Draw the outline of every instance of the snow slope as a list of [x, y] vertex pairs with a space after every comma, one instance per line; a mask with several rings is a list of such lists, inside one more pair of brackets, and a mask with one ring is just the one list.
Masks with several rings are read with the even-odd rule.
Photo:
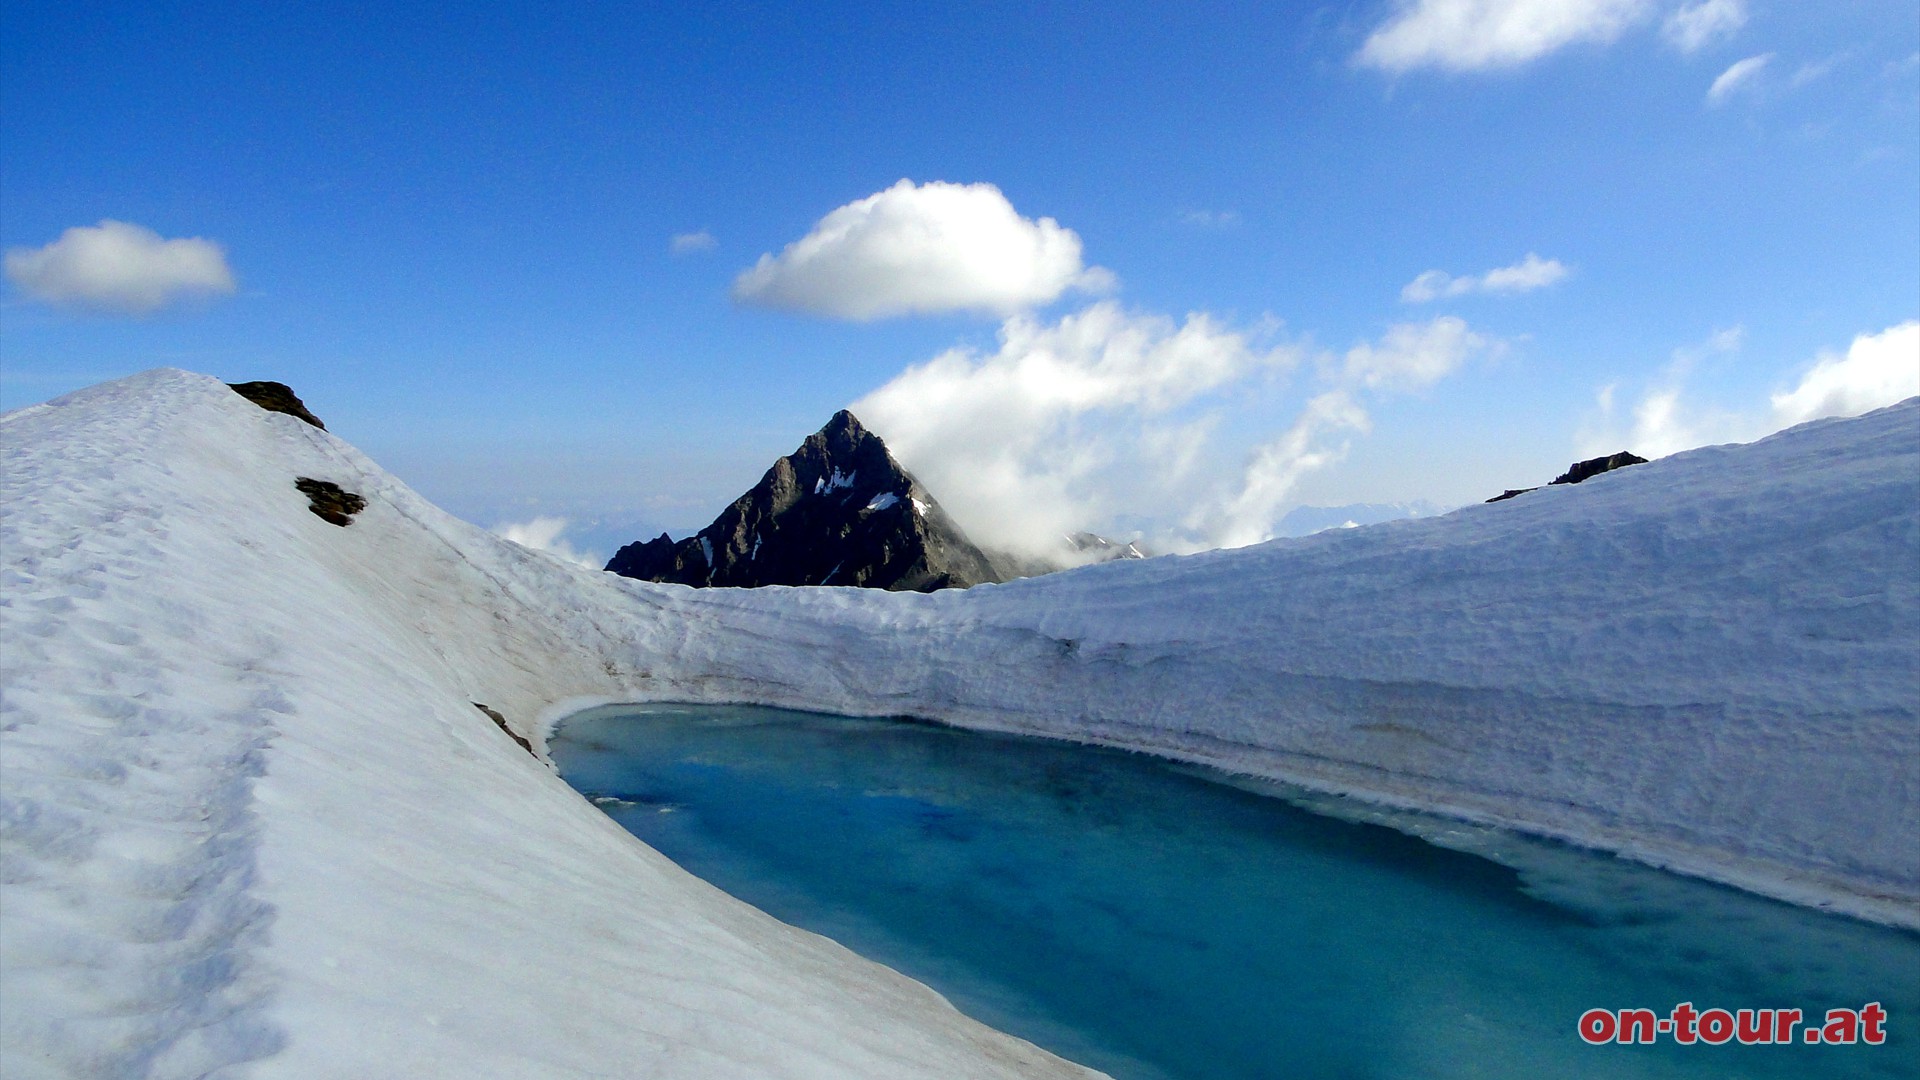
[[[284, 415], [268, 414], [204, 376], [161, 370], [6, 416], [3, 776], [0, 883], [0, 1073], [13, 1080], [41, 1077], [914, 1077], [1090, 1075], [963, 1017], [926, 988], [729, 899], [639, 844], [508, 738], [470, 702], [493, 704], [530, 727], [536, 707], [566, 694], [623, 692], [611, 637], [595, 624], [658, 621], [664, 613], [615, 582], [499, 540], [436, 511], [337, 439]], [[334, 481], [371, 502], [350, 528], [322, 523], [292, 486], [296, 474]]]
[[[6, 416], [0, 789], [0, 1071], [9, 1076], [1046, 1076], [1080, 1071], [960, 1017], [926, 989], [745, 908], [681, 873], [587, 805], [470, 703], [488, 703], [539, 747], [546, 724], [593, 700], [727, 700], [933, 719], [1121, 744], [1590, 843], [1791, 898], [1920, 926], [1920, 398], [1855, 420], [1816, 422], [1749, 446], [1709, 448], [1490, 506], [1209, 555], [1109, 563], [1049, 577], [926, 595], [847, 589], [692, 590], [588, 572], [450, 519], [332, 435], [257, 408], [205, 376], [158, 370]], [[293, 478], [333, 480], [370, 503], [345, 530], [309, 514]]]

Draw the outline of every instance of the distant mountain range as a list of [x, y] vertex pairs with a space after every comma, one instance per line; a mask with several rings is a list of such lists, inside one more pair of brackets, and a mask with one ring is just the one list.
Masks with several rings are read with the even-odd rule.
[[[896, 590], [925, 591], [1003, 581], [1060, 568], [988, 553], [972, 542], [922, 485], [899, 465], [880, 439], [844, 409], [791, 454], [777, 460], [760, 481], [696, 534], [677, 542], [667, 535], [622, 546], [605, 569], [628, 577], [702, 587], [755, 587], [771, 585], [846, 585]], [[1112, 558], [1140, 557], [1139, 549], [1082, 533], [1070, 539], [1078, 551], [1113, 551]]]
[[1403, 503], [1362, 503], [1337, 506], [1299, 506], [1282, 517], [1276, 525], [1274, 535], [1278, 537], [1301, 537], [1330, 529], [1369, 525], [1393, 520], [1436, 516], [1447, 512], [1449, 508], [1422, 499]]

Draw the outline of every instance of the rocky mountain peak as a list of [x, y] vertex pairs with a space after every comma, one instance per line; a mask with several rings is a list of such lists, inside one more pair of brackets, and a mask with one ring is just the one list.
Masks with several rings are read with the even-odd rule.
[[844, 585], [922, 591], [1005, 580], [1010, 575], [972, 542], [875, 436], [849, 411], [841, 410], [790, 454], [777, 460], [761, 480], [695, 536], [676, 542], [667, 536], [623, 546], [606, 569], [631, 577], [699, 586]]
[[826, 425], [815, 434], [830, 442], [845, 439], [850, 443], [869, 436], [869, 433], [850, 410], [843, 409], [836, 412]]

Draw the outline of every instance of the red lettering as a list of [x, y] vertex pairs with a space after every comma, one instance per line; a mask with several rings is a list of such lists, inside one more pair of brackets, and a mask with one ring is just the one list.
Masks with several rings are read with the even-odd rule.
[[1851, 1044], [1857, 1041], [1859, 1017], [1852, 1009], [1837, 1008], [1829, 1010], [1821, 1034], [1821, 1042], [1833, 1044]]
[[1664, 1018], [1648, 1008], [1590, 1009], [1581, 1014], [1576, 1025], [1581, 1039], [1589, 1044], [1651, 1044], [1670, 1033], [1676, 1043], [1719, 1046], [1737, 1040], [1742, 1045], [1793, 1044], [1798, 1030], [1801, 1042], [1810, 1045], [1884, 1045], [1888, 1013], [1880, 1001], [1868, 1002], [1858, 1009], [1834, 1008], [1811, 1019], [1799, 1008], [1711, 1008], [1698, 1011], [1690, 1001], [1675, 1004]]
[[1888, 1015], [1878, 1001], [1864, 1005], [1860, 1012], [1863, 1028], [1862, 1038], [1865, 1043], [1872, 1045], [1879, 1045], [1885, 1042], [1884, 1023]]
[[1591, 1044], [1600, 1044], [1612, 1041], [1616, 1032], [1616, 1021], [1613, 1013], [1609, 1010], [1595, 1008], [1583, 1013], [1578, 1022], [1579, 1033], [1584, 1042]]
[[1655, 1042], [1656, 1024], [1656, 1015], [1649, 1009], [1621, 1010], [1618, 1016], [1619, 1026], [1618, 1041], [1622, 1043], [1651, 1043]]
[[1699, 1036], [1701, 1040], [1711, 1045], [1723, 1044], [1733, 1037], [1735, 1027], [1734, 1018], [1726, 1009], [1708, 1009], [1699, 1015]]
[[1773, 1042], [1774, 1018], [1774, 1010], [1739, 1009], [1737, 1013], [1737, 1040], [1744, 1045]]
[[1694, 1026], [1697, 1015], [1690, 1002], [1684, 1002], [1675, 1006], [1670, 1014], [1673, 1024], [1675, 1041], [1681, 1044], [1692, 1044], [1696, 1038]]

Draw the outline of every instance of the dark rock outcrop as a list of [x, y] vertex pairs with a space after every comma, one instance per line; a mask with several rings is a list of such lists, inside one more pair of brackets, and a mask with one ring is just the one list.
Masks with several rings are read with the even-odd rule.
[[[1612, 455], [1579, 461], [1571, 465], [1567, 471], [1551, 481], [1549, 486], [1556, 485], [1577, 484], [1599, 474], [1632, 465], [1646, 463], [1648, 460], [1626, 451], [1622, 451]], [[1507, 489], [1501, 495], [1485, 500], [1489, 503], [1503, 501], [1538, 489], [1536, 486], [1522, 489]]]
[[880, 440], [844, 409], [789, 456], [777, 460], [755, 487], [743, 495], [696, 535], [677, 542], [666, 536], [623, 546], [606, 566], [609, 571], [633, 578], [706, 587], [755, 587], [771, 585], [844, 585], [922, 592], [1006, 580], [1011, 575], [971, 541], [912, 476], [900, 467]]
[[1565, 484], [1577, 484], [1596, 475], [1631, 465], [1646, 463], [1648, 460], [1626, 451], [1621, 451], [1613, 455], [1576, 462], [1568, 470], [1549, 483], [1554, 485]]
[[357, 494], [345, 491], [333, 482], [316, 480], [308, 477], [298, 477], [295, 483], [296, 488], [309, 497], [309, 510], [324, 520], [341, 527], [350, 526], [352, 517], [363, 510], [366, 505], [365, 499]]
[[305, 407], [303, 402], [286, 384], [270, 381], [256, 381], [241, 383], [228, 384], [235, 392], [267, 410], [289, 414], [325, 431], [325, 424]]

